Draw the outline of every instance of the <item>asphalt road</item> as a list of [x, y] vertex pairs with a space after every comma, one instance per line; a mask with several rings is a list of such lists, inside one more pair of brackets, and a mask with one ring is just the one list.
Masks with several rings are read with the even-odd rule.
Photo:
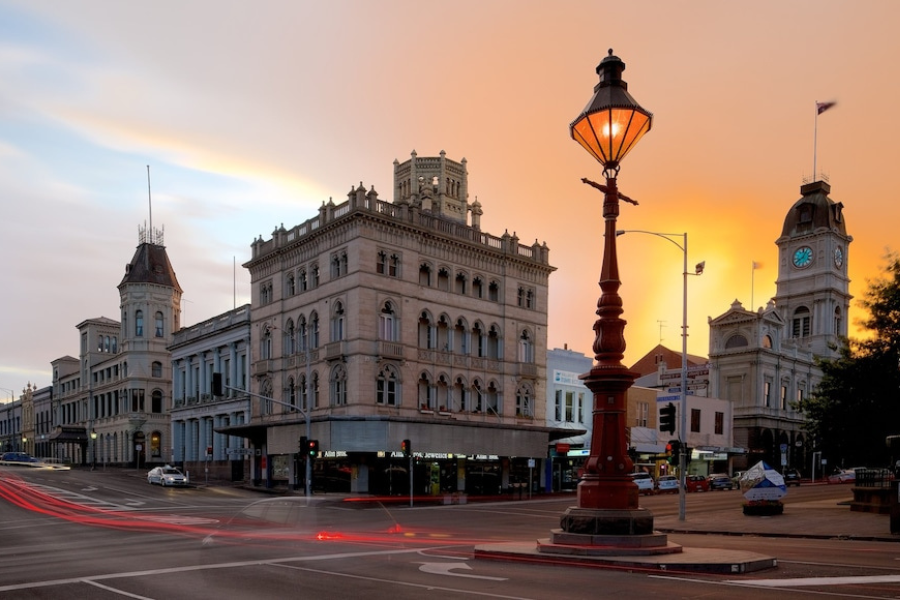
[[[564, 563], [553, 565], [473, 560], [474, 545], [497, 541], [536, 540], [558, 525], [560, 514], [575, 501], [572, 497], [445, 506], [407, 507], [403, 502], [388, 507], [340, 502], [338, 497], [315, 497], [311, 504], [299, 497], [272, 496], [229, 486], [204, 486], [171, 490], [148, 485], [140, 473], [91, 471], [47, 472], [0, 469], [0, 598], [144, 598], [148, 599], [313, 598], [521, 598], [536, 599], [625, 597], [759, 599], [761, 593], [781, 599], [821, 597], [888, 598], [900, 597], [900, 544], [888, 542], [679, 534], [669, 537], [681, 545], [750, 550], [777, 556], [778, 568], [742, 576], [718, 576], [574, 567]], [[739, 491], [688, 495], [688, 515], [713, 514], [739, 507]], [[835, 502], [849, 495], [849, 487], [811, 486], [791, 489], [788, 502]], [[678, 497], [674, 495], [642, 498], [642, 504], [659, 517], [678, 515]]]

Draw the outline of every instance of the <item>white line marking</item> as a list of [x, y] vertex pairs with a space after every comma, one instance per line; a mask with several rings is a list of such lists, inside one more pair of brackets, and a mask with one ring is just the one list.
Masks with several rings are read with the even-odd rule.
[[900, 583], [900, 575], [882, 575], [878, 576], [827, 577], [794, 578], [790, 579], [730, 580], [726, 583], [731, 583], [750, 586], [769, 587], [793, 587], [816, 586], [843, 585], [849, 585], [875, 583]]

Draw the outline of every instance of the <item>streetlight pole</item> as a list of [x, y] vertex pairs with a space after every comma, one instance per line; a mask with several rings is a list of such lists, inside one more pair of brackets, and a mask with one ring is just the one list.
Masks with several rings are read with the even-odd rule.
[[[678, 439], [680, 444], [679, 463], [679, 519], [684, 521], [686, 513], [686, 494], [685, 483], [687, 460], [686, 454], [687, 444], [687, 348], [688, 326], [687, 308], [688, 304], [687, 285], [689, 275], [701, 275], [705, 266], [705, 261], [697, 264], [694, 273], [688, 273], [688, 233], [662, 233], [643, 230], [616, 230], [616, 237], [628, 233], [639, 233], [653, 235], [664, 239], [672, 243], [683, 252], [683, 284], [681, 378], [680, 393], [681, 397], [680, 426], [679, 424]], [[672, 238], [682, 237], [683, 241], [681, 245]]]
[[588, 105], [570, 125], [571, 136], [603, 166], [605, 185], [582, 179], [603, 193], [604, 245], [600, 281], [601, 295], [597, 304], [593, 349], [596, 361], [590, 372], [579, 376], [594, 395], [590, 454], [585, 464], [584, 476], [577, 489], [578, 506], [568, 509], [561, 519], [562, 531], [579, 537], [648, 535], [653, 533], [653, 518], [649, 510], [639, 508], [637, 485], [630, 479], [633, 463], [628, 455], [625, 431], [627, 392], [636, 376], [622, 364], [625, 347], [622, 300], [618, 293], [620, 285], [615, 234], [620, 200], [633, 201], [618, 192], [617, 179], [621, 161], [651, 127], [652, 115], [638, 104], [627, 91], [627, 83], [621, 79], [626, 64], [610, 52], [596, 69], [600, 80]]
[[96, 456], [96, 442], [98, 435], [96, 431], [92, 429], [90, 434], [91, 444], [91, 456], [92, 462], [91, 471], [95, 470]]

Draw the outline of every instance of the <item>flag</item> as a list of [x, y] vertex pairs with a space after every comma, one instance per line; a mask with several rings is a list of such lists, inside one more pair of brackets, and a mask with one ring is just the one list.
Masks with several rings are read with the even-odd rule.
[[816, 102], [817, 115], [822, 113], [836, 105], [836, 101], [832, 101], [828, 102]]
[[762, 263], [754, 261], [752, 263], [752, 269], [754, 270], [762, 268]]

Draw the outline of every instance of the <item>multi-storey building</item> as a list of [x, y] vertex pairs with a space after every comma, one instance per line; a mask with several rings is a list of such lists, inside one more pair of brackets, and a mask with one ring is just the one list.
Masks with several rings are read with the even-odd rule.
[[[243, 480], [247, 471], [245, 467], [249, 452], [242, 438], [215, 432], [216, 428], [244, 424], [250, 419], [250, 396], [243, 390], [247, 390], [250, 352], [251, 305], [247, 304], [174, 333], [170, 347], [173, 379], [173, 400], [170, 414], [172, 426], [173, 460], [184, 468], [192, 477], [209, 476], [222, 479]], [[212, 395], [211, 379], [214, 372], [222, 373], [225, 393], [218, 397]]]
[[762, 459], [775, 467], [790, 466], [802, 469], [808, 465], [806, 454], [810, 449], [803, 430], [803, 401], [821, 380], [821, 372], [815, 364], [816, 356], [836, 358], [841, 337], [846, 337], [849, 306], [848, 250], [852, 237], [847, 233], [842, 204], [829, 198], [830, 185], [822, 180], [800, 186], [801, 198], [795, 202], [785, 217], [781, 235], [776, 241], [779, 258], [775, 297], [763, 308], [748, 311], [736, 300], [725, 314], [710, 320], [710, 383], [712, 394], [729, 400], [734, 406], [734, 444], [749, 449], [744, 462], [735, 461], [734, 467], [743, 469]]
[[315, 217], [290, 229], [277, 228], [270, 239], [255, 239], [247, 267], [252, 284], [251, 367], [252, 416], [249, 425], [220, 429], [246, 436], [261, 453], [253, 463], [254, 477], [274, 484], [292, 478], [293, 460], [309, 416], [310, 437], [318, 441], [323, 460], [316, 461], [316, 478], [357, 491], [395, 491], [405, 484], [393, 475], [406, 464], [399, 456], [402, 440], [410, 440], [418, 467], [415, 486], [429, 492], [503, 488], [546, 454], [549, 436], [556, 431], [545, 426], [545, 379], [548, 281], [551, 271], [547, 244], [522, 245], [514, 232], [495, 237], [480, 230], [481, 203], [468, 201], [467, 164], [444, 157], [418, 157], [414, 151], [409, 161], [394, 163], [394, 202], [381, 201], [374, 189], [352, 188], [345, 203], [324, 202]]
[[171, 395], [170, 355], [167, 348], [180, 324], [180, 301], [182, 292], [164, 246], [162, 232], [151, 228], [140, 229], [138, 246], [118, 287], [120, 294], [121, 323], [105, 317], [89, 319], [79, 324], [80, 349], [78, 359], [67, 355], [53, 361], [53, 422], [55, 426], [50, 438], [55, 458], [81, 464], [90, 462], [140, 466], [171, 460], [171, 444], [167, 402]]

